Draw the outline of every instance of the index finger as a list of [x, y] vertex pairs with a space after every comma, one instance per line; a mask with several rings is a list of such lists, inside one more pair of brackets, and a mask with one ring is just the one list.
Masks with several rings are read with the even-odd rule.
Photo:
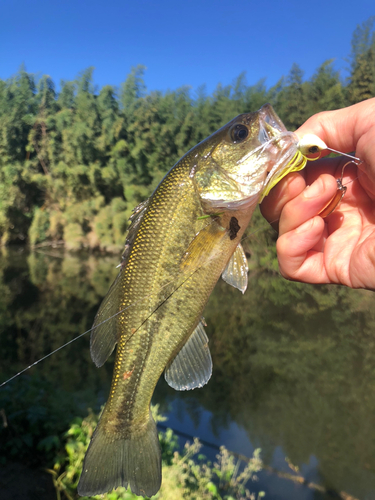
[[[332, 175], [335, 179], [341, 177], [341, 168], [345, 159], [341, 158], [327, 158], [308, 163], [304, 170], [290, 174], [280, 181], [270, 192], [264, 199], [260, 206], [262, 214], [275, 229], [278, 230], [278, 222], [281, 212], [286, 204], [291, 200], [298, 196], [306, 187], [310, 185], [324, 173]], [[331, 184], [329, 192], [333, 198], [334, 191]], [[326, 194], [323, 189], [321, 196], [322, 198], [326, 198]]]
[[278, 232], [279, 228], [279, 221], [281, 212], [286, 203], [300, 194], [306, 186], [306, 183], [304, 179], [304, 171], [296, 172], [291, 173], [285, 177], [278, 183], [276, 185], [264, 199], [260, 205], [260, 209], [263, 216], [270, 223], [274, 229]]
[[315, 134], [326, 143], [328, 147], [347, 153], [355, 150], [362, 161], [364, 161], [367, 165], [371, 165], [375, 156], [375, 97], [343, 109], [322, 112], [315, 115], [308, 119], [300, 128], [296, 130], [296, 134], [300, 137], [308, 133]]

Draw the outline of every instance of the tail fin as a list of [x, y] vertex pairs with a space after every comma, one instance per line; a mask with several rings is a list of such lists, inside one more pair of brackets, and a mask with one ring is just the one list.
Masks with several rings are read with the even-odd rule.
[[116, 436], [106, 435], [99, 423], [93, 435], [84, 460], [83, 467], [77, 490], [80, 496], [91, 496], [105, 493], [119, 486], [130, 487], [134, 494], [151, 497], [157, 493], [161, 485], [161, 453], [156, 426], [150, 411], [150, 418], [143, 434], [125, 439], [117, 438]]

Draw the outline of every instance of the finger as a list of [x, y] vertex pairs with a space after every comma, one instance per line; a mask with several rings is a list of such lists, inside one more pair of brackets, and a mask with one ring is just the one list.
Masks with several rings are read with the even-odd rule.
[[323, 237], [325, 226], [323, 219], [319, 217], [314, 217], [292, 231], [290, 231], [279, 237], [277, 244], [277, 250], [279, 261], [279, 266], [281, 274], [286, 278], [296, 281], [300, 281], [312, 283], [329, 283], [330, 281], [324, 266], [324, 253], [313, 249]]
[[[261, 213], [276, 230], [278, 230], [278, 223], [281, 212], [286, 203], [301, 193], [307, 184], [312, 184], [318, 177], [324, 173], [329, 173], [337, 178], [341, 178], [342, 170], [343, 166], [348, 160], [343, 157], [337, 157], [335, 158], [326, 158], [309, 163], [302, 172], [295, 172], [288, 175], [284, 178], [273, 188], [260, 205]], [[355, 179], [354, 173], [350, 180]], [[347, 168], [345, 173], [349, 170]]]
[[365, 133], [359, 140], [357, 144], [357, 153], [363, 161], [363, 163], [359, 165], [359, 169], [363, 171], [366, 178], [365, 186], [366, 190], [370, 196], [374, 201], [375, 197], [375, 122], [374, 126]]
[[362, 190], [360, 195], [365, 196], [367, 195], [372, 201], [375, 201], [375, 184], [373, 180], [373, 176], [372, 174], [368, 175], [367, 172], [363, 171], [359, 177], [359, 182], [361, 186]]
[[308, 133], [315, 134], [326, 143], [328, 147], [348, 153], [357, 149], [357, 144], [362, 136], [374, 125], [373, 117], [375, 112], [375, 97], [349, 107], [338, 110], [319, 113], [308, 119], [300, 128], [296, 130], [296, 134], [300, 137]]
[[364, 187], [372, 199], [375, 200], [375, 122], [374, 118], [375, 114], [375, 97], [349, 107], [338, 110], [319, 113], [313, 116], [304, 123], [295, 133], [300, 137], [308, 133], [312, 133], [318, 136], [326, 143], [328, 147], [347, 153], [352, 151], [356, 151], [356, 156], [360, 158], [363, 162], [359, 168], [367, 174], [368, 181]]
[[323, 158], [319, 160], [312, 162], [308, 162], [308, 163], [305, 169], [306, 173], [306, 181], [308, 185], [312, 184], [317, 178], [323, 174], [329, 174], [336, 178], [341, 178], [343, 165], [349, 161], [348, 158], [342, 157], [327, 158]]
[[336, 180], [341, 180], [343, 186], [346, 188], [345, 193], [340, 206], [358, 206], [366, 201], [371, 202], [369, 198], [361, 185], [363, 180], [366, 188], [368, 187], [369, 181], [365, 173], [360, 171], [357, 166], [345, 157], [338, 157], [334, 158], [328, 158], [321, 160], [306, 168], [306, 182], [310, 185], [323, 173], [329, 173], [333, 175]]
[[260, 206], [261, 213], [272, 226], [278, 231], [279, 220], [281, 212], [287, 202], [294, 198], [302, 192], [306, 186], [304, 178], [299, 172], [295, 172], [288, 175], [277, 184], [264, 199]]
[[335, 195], [337, 190], [337, 182], [333, 176], [326, 174], [322, 174], [315, 181], [296, 197], [285, 204], [281, 214], [279, 225], [279, 230], [281, 235], [293, 230], [300, 226], [305, 222], [314, 217], [328, 204]]

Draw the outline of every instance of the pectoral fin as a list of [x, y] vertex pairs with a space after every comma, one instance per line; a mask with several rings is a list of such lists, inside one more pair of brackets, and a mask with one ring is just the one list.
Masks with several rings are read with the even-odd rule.
[[180, 351], [165, 371], [165, 378], [168, 384], [173, 388], [177, 390], [190, 390], [205, 385], [211, 377], [212, 371], [212, 361], [208, 345], [208, 339], [203, 326], [203, 321], [200, 321], [196, 328]]
[[187, 249], [182, 259], [181, 266], [182, 270], [193, 270], [205, 264], [213, 256], [221, 251], [220, 243], [226, 238], [228, 238], [227, 230], [223, 228], [215, 221], [211, 221], [201, 230], [199, 232], [191, 242]]
[[225, 269], [222, 274], [223, 280], [234, 287], [239, 289], [243, 293], [246, 291], [248, 282], [248, 266], [246, 256], [241, 244], [238, 244], [235, 251], [229, 261]]

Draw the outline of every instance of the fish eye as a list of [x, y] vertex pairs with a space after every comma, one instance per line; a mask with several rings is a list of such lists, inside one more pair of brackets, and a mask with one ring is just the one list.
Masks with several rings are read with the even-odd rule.
[[231, 138], [233, 142], [233, 143], [237, 143], [241, 142], [246, 139], [249, 133], [248, 127], [243, 124], [236, 124], [238, 125], [233, 126], [230, 133]]
[[313, 154], [318, 152], [319, 150], [318, 146], [311, 146], [308, 151], [309, 151], [309, 153]]

